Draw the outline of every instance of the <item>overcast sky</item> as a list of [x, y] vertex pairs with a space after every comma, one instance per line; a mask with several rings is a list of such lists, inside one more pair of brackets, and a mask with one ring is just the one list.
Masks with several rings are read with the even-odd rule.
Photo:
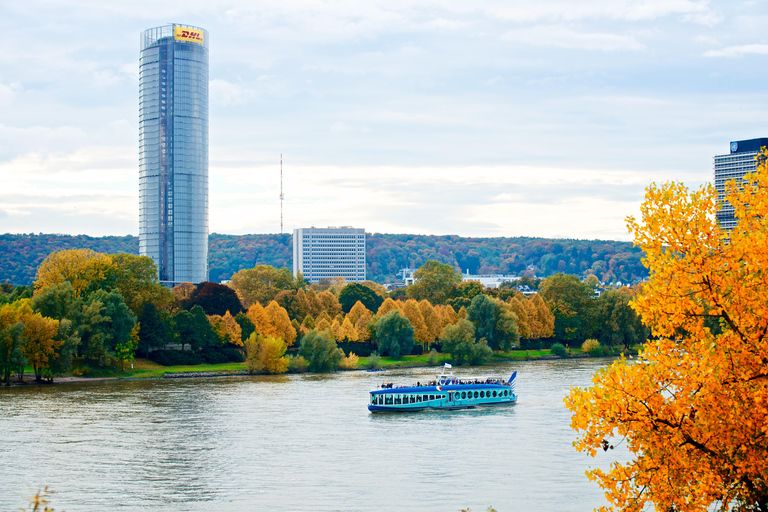
[[768, 31], [767, 2], [671, 0], [431, 0], [105, 1], [0, 1], [0, 232], [138, 235], [138, 74], [139, 34], [144, 29], [174, 22], [202, 26], [210, 31], [210, 231], [222, 233], [272, 233], [280, 231], [279, 160], [284, 155], [285, 231], [307, 226], [354, 225], [370, 232], [629, 239], [623, 218], [636, 212], [650, 181], [679, 180], [694, 188], [712, 179], [712, 156], [728, 152], [728, 141], [768, 136]]

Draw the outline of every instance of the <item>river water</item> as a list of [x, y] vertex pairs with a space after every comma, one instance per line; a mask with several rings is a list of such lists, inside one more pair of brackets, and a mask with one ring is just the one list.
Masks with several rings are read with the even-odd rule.
[[604, 358], [524, 362], [456, 370], [456, 374], [506, 374], [518, 369], [518, 404], [504, 408], [371, 415], [367, 410], [368, 390], [384, 380], [405, 384], [434, 377], [434, 369], [413, 369], [375, 373], [345, 372], [323, 375], [296, 375], [167, 380], [160, 379], [95, 382], [0, 389], [0, 512], [19, 509], [36, 489], [46, 485], [56, 492], [51, 503], [57, 511], [255, 510], [280, 511], [457, 511], [468, 507], [477, 512], [492, 506], [499, 511], [587, 511], [606, 503], [600, 489], [583, 474], [590, 467], [607, 467], [611, 458], [623, 455], [612, 451], [593, 459], [572, 449], [574, 437], [562, 399], [572, 386], [587, 386], [595, 369], [610, 362]]

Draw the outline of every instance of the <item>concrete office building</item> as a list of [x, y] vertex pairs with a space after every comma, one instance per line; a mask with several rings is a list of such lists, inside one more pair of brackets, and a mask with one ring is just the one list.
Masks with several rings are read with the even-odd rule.
[[365, 235], [365, 230], [348, 227], [312, 228], [293, 229], [293, 272], [295, 276], [300, 271], [308, 283], [315, 283], [323, 279], [329, 279], [341, 276], [349, 282], [360, 282], [366, 280]]
[[182, 282], [198, 283], [208, 279], [208, 93], [209, 69], [208, 31], [176, 23], [147, 30], [141, 34], [139, 100], [139, 212], [140, 254], [150, 256], [157, 265], [160, 281], [169, 286]]
[[755, 158], [761, 147], [768, 146], [768, 137], [730, 142], [730, 154], [714, 156], [714, 173], [715, 187], [719, 195], [719, 200], [722, 206], [717, 216], [722, 229], [733, 229], [736, 225], [733, 207], [724, 199], [725, 183], [732, 179], [741, 180], [745, 174], [756, 170], [756, 162]]

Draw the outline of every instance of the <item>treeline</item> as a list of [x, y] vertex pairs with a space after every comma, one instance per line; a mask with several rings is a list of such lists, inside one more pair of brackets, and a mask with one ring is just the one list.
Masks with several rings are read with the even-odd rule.
[[[210, 282], [197, 284], [182, 283], [170, 291], [157, 282], [155, 265], [150, 258], [123, 253], [107, 255], [84, 249], [53, 252], [41, 264], [33, 287], [3, 285], [0, 291], [0, 368], [6, 385], [15, 371], [21, 381], [26, 364], [32, 366], [37, 380], [49, 379], [70, 371], [76, 357], [93, 366], [125, 365], [139, 353], [162, 364], [196, 364], [246, 360], [251, 372], [326, 371], [339, 367], [356, 368], [359, 354], [368, 356], [371, 365], [381, 356], [399, 357], [429, 350], [446, 352], [454, 364], [482, 364], [496, 351], [509, 351], [512, 347], [560, 341], [570, 343], [596, 336], [605, 346], [630, 346], [644, 339], [645, 330], [628, 304], [634, 293], [631, 289], [610, 290], [595, 299], [596, 276], [583, 282], [573, 276], [559, 274], [540, 280], [524, 278], [525, 286], [540, 289], [529, 297], [512, 288], [486, 289], [478, 282], [464, 282], [453, 266], [429, 260], [415, 272], [416, 284], [390, 293], [372, 281], [347, 284], [342, 277], [308, 286], [301, 276], [294, 277], [288, 269], [261, 265], [236, 272], [228, 286]], [[589, 346], [600, 347], [597, 339]]]
[[[468, 238], [449, 235], [441, 236], [382, 234], [368, 234], [366, 246], [367, 276], [378, 284], [396, 281], [398, 271], [403, 268], [417, 268], [431, 260], [451, 265], [463, 273], [480, 274], [513, 274], [545, 277], [559, 273], [573, 274], [582, 277], [593, 273], [601, 282], [633, 284], [648, 276], [641, 262], [641, 252], [629, 242], [526, 238]], [[37, 267], [47, 255], [54, 251], [81, 248], [107, 254], [121, 252], [138, 255], [138, 237], [96, 237], [40, 234], [18, 235], [0, 235], [0, 281], [27, 285], [33, 282]], [[209, 236], [209, 279], [214, 282], [226, 281], [237, 271], [260, 265], [292, 268], [292, 240], [290, 234], [224, 235], [214, 233]]]

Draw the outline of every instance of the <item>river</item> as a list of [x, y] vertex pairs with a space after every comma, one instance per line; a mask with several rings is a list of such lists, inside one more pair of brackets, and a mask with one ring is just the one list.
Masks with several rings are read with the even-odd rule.
[[38, 487], [48, 485], [54, 492], [51, 504], [58, 511], [262, 510], [277, 511], [458, 511], [466, 507], [482, 512], [492, 505], [498, 511], [587, 511], [606, 503], [601, 490], [583, 474], [588, 467], [607, 467], [612, 457], [625, 456], [613, 450], [594, 459], [571, 448], [575, 437], [562, 399], [572, 386], [587, 386], [595, 369], [610, 362], [604, 358], [523, 362], [454, 370], [458, 374], [508, 374], [518, 369], [518, 404], [504, 408], [371, 415], [367, 410], [368, 390], [385, 379], [404, 384], [433, 377], [435, 369], [423, 368], [374, 373], [340, 372], [335, 374], [108, 381], [0, 389], [0, 511], [18, 510]]

